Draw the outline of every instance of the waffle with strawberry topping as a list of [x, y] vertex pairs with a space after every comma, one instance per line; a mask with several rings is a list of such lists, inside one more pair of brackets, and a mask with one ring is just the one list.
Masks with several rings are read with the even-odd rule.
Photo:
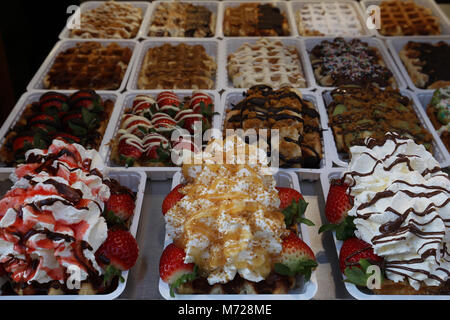
[[33, 148], [46, 149], [51, 143], [53, 139], [58, 138], [71, 143], [78, 143], [87, 148], [98, 149], [101, 143], [114, 107], [114, 101], [109, 99], [104, 100], [93, 90], [80, 90], [70, 95], [54, 92], [46, 92], [37, 100], [26, 106], [20, 118], [6, 134], [0, 150], [0, 158], [8, 167], [24, 161], [26, 151]]
[[[116, 164], [124, 166], [164, 166], [175, 166], [172, 156], [174, 152], [181, 155], [185, 152], [198, 152], [202, 147], [195, 144], [193, 138], [196, 123], [201, 124], [201, 134], [212, 127], [212, 120], [214, 113], [214, 105], [213, 98], [206, 93], [198, 91], [189, 96], [182, 98], [170, 91], [162, 91], [155, 98], [150, 95], [137, 95], [133, 102], [132, 107], [126, 109], [122, 117], [120, 127], [115, 138], [111, 143], [111, 158]], [[180, 132], [177, 139], [172, 137], [174, 131]]]

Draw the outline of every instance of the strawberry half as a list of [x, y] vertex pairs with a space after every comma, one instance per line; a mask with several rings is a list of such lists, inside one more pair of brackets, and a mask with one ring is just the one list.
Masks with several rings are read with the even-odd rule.
[[34, 137], [30, 136], [20, 136], [16, 138], [13, 143], [13, 151], [16, 152], [19, 150], [27, 150], [33, 147], [34, 145]]
[[314, 254], [310, 247], [294, 233], [292, 231], [283, 241], [282, 246], [282, 250], [275, 266], [275, 272], [282, 275], [293, 276], [300, 274], [305, 277], [305, 281], [309, 280], [312, 272], [318, 265]]
[[280, 201], [280, 208], [285, 217], [285, 223], [288, 228], [296, 223], [303, 223], [309, 226], [314, 226], [313, 222], [303, 217], [304, 214], [308, 205], [308, 204], [300, 193], [294, 189], [290, 188], [280, 187], [276, 187]]
[[331, 181], [330, 189], [328, 194], [325, 208], [325, 212], [327, 219], [331, 224], [325, 224], [319, 229], [319, 233], [326, 231], [332, 230], [336, 231], [336, 238], [339, 240], [344, 240], [355, 235], [354, 234], [355, 226], [353, 222], [354, 218], [349, 216], [348, 215], [348, 211], [353, 207], [353, 197], [347, 193], [348, 187], [341, 179]]
[[108, 200], [105, 204], [106, 216], [107, 221], [113, 224], [122, 224], [125, 222], [133, 215], [135, 207], [135, 202], [132, 196], [126, 192], [122, 194], [112, 194]]
[[108, 235], [106, 240], [96, 252], [96, 259], [100, 266], [105, 270], [104, 281], [109, 282], [114, 276], [120, 276], [121, 272], [128, 270], [135, 265], [139, 254], [139, 249], [136, 241], [129, 231], [123, 230], [108, 230]]
[[129, 167], [133, 166], [135, 161], [141, 157], [143, 153], [140, 148], [130, 143], [127, 143], [127, 139], [124, 139], [119, 142], [119, 146], [118, 149], [121, 160], [123, 160], [126, 164]]
[[369, 275], [365, 272], [370, 265], [381, 265], [383, 262], [383, 258], [375, 254], [371, 245], [364, 241], [355, 237], [353, 237], [344, 241], [339, 254], [340, 271], [347, 276], [346, 282], [350, 282], [362, 286], [366, 286]]
[[165, 282], [169, 284], [170, 288], [170, 295], [174, 298], [174, 290], [184, 283], [192, 281], [197, 277], [197, 268], [194, 263], [190, 263], [186, 264], [184, 261], [186, 256], [184, 250], [178, 247], [172, 243], [167, 246], [164, 250], [162, 254], [160, 259], [159, 268], [160, 278]]
[[183, 187], [184, 187], [184, 184], [179, 184], [167, 195], [162, 204], [162, 212], [164, 216], [172, 207], [176, 205], [176, 203], [182, 199], [185, 195], [178, 190]]

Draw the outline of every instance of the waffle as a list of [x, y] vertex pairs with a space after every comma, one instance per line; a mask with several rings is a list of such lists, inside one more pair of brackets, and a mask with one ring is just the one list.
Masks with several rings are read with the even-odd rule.
[[301, 64], [299, 54], [294, 46], [286, 46], [279, 40], [270, 40], [266, 38], [261, 38], [253, 44], [245, 43], [235, 52], [229, 55], [227, 67], [229, 76], [235, 88], [247, 88], [261, 84], [279, 88], [283, 86], [290, 86], [300, 88], [306, 87], [306, 83]]
[[46, 89], [61, 90], [75, 90], [82, 89], [105, 90], [116, 90], [120, 87], [132, 55], [132, 50], [127, 47], [122, 47], [116, 43], [112, 43], [105, 45], [95, 42], [82, 42], [73, 47], [61, 52], [56, 57], [52, 66], [44, 79], [43, 84]]
[[210, 89], [214, 88], [214, 78], [217, 66], [213, 58], [208, 55], [202, 45], [190, 45], [182, 43], [177, 45], [173, 45], [166, 43], [161, 46], [149, 49], [144, 58], [138, 80], [138, 89]]
[[347, 41], [342, 38], [336, 38], [332, 41], [325, 40], [311, 50], [310, 55], [312, 65], [317, 82], [322, 86], [328, 87], [351, 84], [363, 85], [366, 84], [374, 84], [383, 87], [391, 86], [395, 88], [396, 84], [392, 72], [386, 68], [384, 61], [377, 48], [369, 46], [368, 44], [358, 39]]
[[149, 36], [164, 37], [214, 37], [214, 28], [216, 19], [216, 15], [204, 6], [199, 6], [189, 3], [171, 2], [163, 2], [157, 6], [153, 15], [153, 20], [149, 28]]
[[327, 35], [348, 36], [358, 36], [363, 34], [363, 29], [357, 13], [353, 5], [348, 3], [330, 2], [320, 2], [305, 4], [296, 12], [296, 20], [298, 24], [298, 31], [301, 36], [323, 36]]
[[387, 132], [395, 132], [405, 137], [413, 139], [418, 144], [423, 144], [428, 151], [432, 152], [432, 136], [422, 125], [414, 110], [410, 99], [400, 94], [398, 90], [393, 89], [389, 87], [383, 90], [375, 86], [362, 87], [352, 86], [341, 86], [330, 92], [332, 100], [327, 104], [327, 110], [329, 118], [329, 125], [332, 129], [337, 149], [337, 151], [345, 156], [349, 156], [349, 147], [356, 145], [364, 145], [365, 138], [370, 137], [378, 141], [383, 141]]
[[[298, 168], [302, 167], [311, 168], [318, 168], [323, 155], [319, 114], [315, 109], [312, 103], [303, 99], [300, 93], [289, 88], [285, 88], [275, 91], [271, 88], [266, 86], [256, 86], [249, 89], [245, 96], [245, 98], [226, 112], [224, 129], [279, 129], [279, 164], [281, 168]], [[271, 141], [269, 136], [266, 141]]]
[[434, 44], [422, 42], [415, 42], [409, 41], [399, 53], [399, 55], [414, 85], [419, 88], [430, 89], [436, 89], [450, 85], [450, 65], [448, 58], [450, 55], [450, 45], [443, 41]]
[[225, 36], [289, 36], [289, 26], [285, 14], [280, 11], [280, 9], [270, 4], [244, 3], [236, 7], [226, 7], [224, 15], [223, 28]]
[[97, 38], [120, 39], [130, 39], [136, 37], [143, 19], [143, 13], [141, 8], [134, 7], [132, 4], [112, 1], [107, 1], [94, 9], [81, 13], [80, 28], [71, 30], [71, 37], [78, 38]]
[[435, 91], [431, 100], [427, 107], [426, 111], [429, 118], [444, 144], [450, 153], [450, 86], [446, 87], [442, 88]]
[[419, 5], [411, 1], [391, 0], [381, 2], [380, 7], [380, 12], [381, 28], [379, 31], [380, 35], [388, 36], [426, 35], [441, 35], [440, 20], [434, 16], [430, 9]]

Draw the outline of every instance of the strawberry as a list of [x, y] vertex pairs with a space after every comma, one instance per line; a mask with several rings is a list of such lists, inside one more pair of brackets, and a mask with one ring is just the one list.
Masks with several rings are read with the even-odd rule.
[[133, 114], [139, 114], [143, 113], [147, 110], [151, 109], [154, 103], [154, 99], [149, 96], [145, 95], [137, 95], [134, 100], [133, 102], [132, 109]]
[[367, 280], [369, 276], [366, 273], [367, 267], [373, 264], [381, 265], [383, 261], [383, 258], [375, 254], [371, 245], [362, 240], [355, 237], [347, 239], [344, 241], [339, 254], [340, 271], [348, 277], [345, 281], [366, 287]]
[[[190, 134], [194, 134], [195, 130], [195, 127], [197, 122], [201, 122], [201, 128], [203, 133], [207, 128], [208, 130], [208, 124], [207, 120], [203, 118], [203, 116], [199, 114], [194, 116], [191, 116], [195, 114], [191, 113], [193, 114], [186, 116], [186, 115], [181, 118], [183, 123], [182, 127], [187, 130], [188, 130]], [[206, 125], [206, 128], [203, 126]]]
[[13, 143], [13, 151], [16, 152], [21, 149], [26, 150], [32, 148], [34, 144], [34, 137], [30, 136], [20, 136], [16, 138]]
[[282, 250], [278, 259], [275, 265], [275, 271], [281, 275], [292, 276], [299, 274], [303, 275], [305, 277], [305, 281], [309, 280], [312, 272], [318, 265], [314, 254], [310, 247], [294, 233], [292, 231], [283, 241], [282, 246]]
[[343, 240], [354, 236], [355, 227], [353, 221], [355, 218], [348, 216], [348, 211], [353, 207], [353, 197], [347, 194], [348, 186], [340, 179], [338, 180], [332, 180], [327, 198], [325, 209], [325, 214], [328, 221], [332, 224], [325, 224], [319, 229], [319, 233], [330, 230], [336, 230], [336, 238], [339, 240]]
[[162, 212], [164, 216], [178, 201], [182, 199], [185, 195], [178, 190], [183, 187], [184, 187], [184, 184], [179, 184], [167, 195], [162, 204]]
[[176, 94], [172, 92], [166, 91], [164, 91], [157, 95], [157, 103], [159, 107], [160, 108], [161, 108], [168, 105], [173, 106], [171, 105], [178, 106], [180, 105], [180, 101]]
[[73, 135], [67, 133], [61, 132], [57, 132], [52, 135], [53, 139], [59, 138], [60, 139], [68, 143], [80, 143], [81, 139]]
[[146, 152], [146, 157], [151, 161], [156, 161], [165, 163], [169, 163], [171, 159], [171, 154], [170, 150], [164, 147], [162, 142], [158, 145], [153, 145], [148, 148]]
[[308, 205], [308, 204], [300, 193], [292, 188], [276, 187], [280, 201], [280, 208], [285, 217], [285, 223], [287, 227], [291, 227], [294, 223], [303, 223], [310, 226], [314, 226], [313, 222], [303, 217], [304, 214]]
[[193, 94], [190, 100], [190, 109], [192, 109], [195, 113], [210, 112], [212, 109], [213, 102], [210, 96], [204, 93], [198, 92]]
[[120, 158], [125, 162], [127, 166], [133, 166], [134, 162], [142, 156], [143, 151], [137, 146], [128, 142], [128, 139], [122, 139], [119, 143], [119, 148], [118, 146]]
[[128, 270], [135, 265], [139, 253], [139, 249], [136, 241], [129, 231], [123, 230], [108, 230], [107, 238], [97, 251], [95, 254], [97, 261], [102, 268], [105, 269], [104, 282], [109, 282], [113, 277], [121, 275], [121, 271]]
[[83, 108], [92, 109], [95, 107], [101, 107], [101, 99], [99, 95], [94, 92], [96, 91], [90, 90], [81, 90], [72, 94], [69, 99], [70, 104], [76, 108]]
[[58, 110], [61, 110], [65, 108], [68, 108], [68, 98], [66, 95], [54, 92], [47, 92], [40, 97], [39, 101], [39, 105], [42, 112], [44, 112], [50, 108], [54, 107]]
[[174, 296], [174, 290], [184, 283], [192, 281], [197, 277], [197, 268], [194, 263], [190, 263], [186, 264], [184, 261], [186, 256], [184, 250], [178, 247], [172, 243], [167, 246], [164, 250], [162, 254], [160, 259], [159, 268], [160, 278], [165, 282], [169, 284], [170, 288], [170, 293], [173, 298]]
[[116, 224], [122, 224], [125, 222], [133, 215], [135, 207], [135, 202], [131, 195], [127, 193], [123, 193], [121, 194], [112, 194], [106, 203], [105, 206], [107, 221]]

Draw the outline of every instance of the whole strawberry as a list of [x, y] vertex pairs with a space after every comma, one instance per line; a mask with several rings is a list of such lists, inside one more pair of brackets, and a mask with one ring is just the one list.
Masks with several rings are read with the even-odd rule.
[[174, 298], [174, 290], [182, 284], [187, 282], [192, 281], [197, 277], [197, 268], [194, 263], [190, 263], [186, 264], [184, 261], [186, 256], [184, 250], [178, 247], [172, 243], [167, 246], [164, 250], [162, 254], [160, 259], [159, 268], [160, 278], [165, 282], [169, 284], [170, 288], [170, 295]]
[[185, 195], [178, 190], [183, 187], [184, 187], [184, 184], [179, 184], [167, 195], [162, 204], [162, 212], [164, 216], [172, 207], [176, 205], [176, 203], [182, 199]]
[[127, 193], [122, 193], [120, 194], [112, 194], [108, 200], [105, 204], [105, 208], [106, 216], [108, 222], [114, 224], [123, 224], [128, 221], [134, 212], [135, 206], [135, 201], [131, 195]]
[[100, 266], [105, 270], [104, 281], [107, 282], [111, 281], [116, 276], [120, 276], [121, 272], [128, 270], [134, 266], [137, 260], [139, 253], [139, 249], [136, 241], [129, 231], [123, 230], [108, 230], [108, 235], [106, 240], [96, 252], [96, 259]]
[[280, 187], [276, 187], [280, 201], [280, 208], [285, 217], [285, 223], [288, 228], [296, 223], [303, 223], [309, 226], [313, 226], [315, 224], [313, 222], [303, 217], [304, 214], [308, 205], [308, 204], [300, 193], [294, 189], [290, 188]]
[[293, 276], [300, 274], [304, 276], [306, 282], [310, 279], [312, 271], [318, 266], [314, 253], [309, 246], [294, 233], [292, 231], [283, 241], [282, 246], [282, 250], [275, 266], [275, 271], [280, 274], [289, 276]]

